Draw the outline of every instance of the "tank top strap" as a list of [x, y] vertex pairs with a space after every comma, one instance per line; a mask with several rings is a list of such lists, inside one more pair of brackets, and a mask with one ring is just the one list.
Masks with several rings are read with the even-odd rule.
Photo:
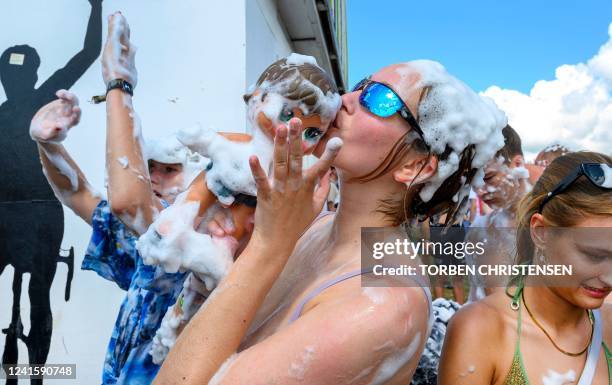
[[311, 300], [325, 290], [330, 287], [336, 284], [356, 276], [366, 274], [372, 271], [371, 269], [364, 269], [348, 272], [333, 278], [323, 283], [319, 286], [309, 293], [300, 301], [298, 305], [293, 312], [289, 320], [289, 324], [293, 323], [301, 314], [305, 305]]
[[[332, 286], [349, 279], [357, 276], [372, 273], [373, 269], [372, 267], [345, 273], [324, 282], [319, 286], [305, 296], [291, 314], [288, 324], [292, 323], [299, 318], [306, 304], [315, 297], [322, 293], [325, 290]], [[417, 279], [415, 280], [423, 290], [427, 299], [429, 318], [432, 319], [432, 304], [431, 306], [432, 298], [431, 293], [428, 286], [423, 286], [423, 282]]]
[[612, 385], [612, 353], [608, 347], [605, 343], [606, 342], [602, 342], [602, 344], [604, 348], [605, 357], [607, 362], [608, 372], [609, 381], [610, 385]]
[[512, 298], [511, 303], [511, 308], [517, 312], [517, 337], [511, 365], [509, 370], [503, 383], [503, 385], [529, 385], [529, 381], [526, 372], [521, 351], [521, 343], [520, 345], [522, 330], [522, 315], [521, 296], [524, 286], [523, 280], [519, 279], [516, 292], [511, 296], [506, 288], [506, 294]]

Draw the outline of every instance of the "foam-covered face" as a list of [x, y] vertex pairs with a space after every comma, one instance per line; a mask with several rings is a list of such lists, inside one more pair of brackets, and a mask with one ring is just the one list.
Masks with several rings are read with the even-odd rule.
[[[302, 122], [303, 127], [302, 136], [302, 147], [304, 154], [311, 154], [323, 135], [326, 133], [330, 125], [330, 122], [324, 122], [319, 114], [311, 114], [305, 115], [301, 108], [294, 106], [296, 102], [288, 100], [277, 94], [266, 94], [262, 101], [256, 101], [249, 105], [253, 116], [258, 127], [270, 140], [274, 140], [275, 130], [281, 123], [287, 123], [292, 118], [299, 118]], [[260, 92], [258, 89], [253, 95], [258, 96]]]
[[509, 207], [516, 203], [526, 192], [526, 185], [524, 176], [519, 171], [522, 169], [518, 167], [513, 167], [513, 163], [507, 164], [501, 158], [491, 160], [485, 168], [484, 185], [476, 190], [479, 197], [490, 207], [496, 209]]
[[170, 204], [173, 203], [177, 195], [183, 191], [183, 165], [179, 163], [177, 164], [171, 164], [161, 163], [153, 160], [149, 160], [148, 163], [151, 183], [154, 194], [159, 198], [164, 200]]
[[[361, 91], [347, 93], [342, 96], [342, 105], [325, 138], [325, 142], [332, 137], [340, 137], [343, 141], [343, 145], [334, 161], [334, 165], [343, 171], [345, 178], [357, 177], [368, 174], [377, 168], [387, 156], [397, 141], [408, 133], [410, 129], [409, 125], [397, 114], [385, 118], [376, 116], [361, 106], [359, 99]], [[372, 75], [371, 79], [391, 86], [407, 104], [409, 109], [414, 113], [420, 96], [420, 90], [413, 90], [404, 86], [404, 82], [415, 84], [419, 79], [419, 75], [415, 72], [413, 77], [401, 79], [396, 70], [398, 66], [389, 66]], [[320, 156], [325, 148], [325, 144], [322, 140], [315, 150], [315, 155]]]
[[592, 309], [601, 307], [612, 288], [612, 216], [592, 217], [581, 221], [575, 228], [553, 231], [544, 248], [544, 264], [572, 265], [572, 278], [551, 276], [546, 283], [560, 296], [579, 307]]

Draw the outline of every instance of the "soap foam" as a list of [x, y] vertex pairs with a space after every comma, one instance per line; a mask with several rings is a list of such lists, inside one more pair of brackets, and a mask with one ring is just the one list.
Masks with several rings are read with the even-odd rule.
[[[233, 261], [233, 250], [228, 249], [227, 244], [219, 239], [213, 239], [210, 235], [198, 233], [194, 229], [194, 225], [199, 209], [199, 202], [185, 202], [188, 192], [184, 192], [177, 197], [175, 204], [162, 211], [157, 219], [138, 240], [136, 246], [146, 265], [161, 265], [165, 272], [172, 273], [189, 270], [196, 273], [205, 283], [208, 289], [212, 290], [227, 273]], [[172, 223], [168, 233], [164, 233], [163, 237], [159, 235], [156, 227], [158, 223]]]
[[404, 366], [412, 359], [417, 351], [421, 341], [421, 333], [418, 331], [413, 339], [406, 348], [401, 349], [388, 357], [382, 362], [370, 384], [371, 385], [381, 385], [386, 383], [390, 379]]
[[[425, 183], [420, 192], [420, 198], [427, 203], [447, 178], [458, 170], [458, 165], [461, 154], [470, 144], [475, 146], [474, 157], [471, 163], [472, 168], [479, 169], [470, 185], [461, 186], [457, 201], [462, 202], [469, 193], [471, 187], [477, 187], [482, 184], [483, 168], [486, 164], [504, 144], [502, 129], [507, 123], [507, 118], [491, 99], [477, 94], [462, 82], [450, 75], [440, 63], [426, 60], [418, 60], [405, 64], [396, 70], [400, 77], [400, 82], [415, 91], [427, 87], [431, 87], [425, 98], [421, 102], [418, 109], [418, 121], [424, 133], [424, 138], [433, 153], [440, 155], [449, 148], [451, 152], [449, 158], [439, 162], [437, 173]], [[414, 84], [409, 83], [414, 77], [415, 72], [420, 75], [420, 80]]]
[[181, 164], [183, 168], [183, 185], [181, 190], [185, 190], [191, 183], [209, 164], [210, 160], [190, 150], [177, 139], [177, 134], [173, 134], [158, 138], [149, 138], [145, 139], [144, 154], [145, 159], [155, 161], [166, 164]]

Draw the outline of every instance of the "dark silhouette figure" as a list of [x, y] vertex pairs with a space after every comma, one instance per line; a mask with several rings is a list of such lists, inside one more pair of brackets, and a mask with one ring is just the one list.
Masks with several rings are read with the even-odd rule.
[[[74, 265], [74, 255], [71, 249], [69, 257], [61, 257], [60, 252], [64, 223], [62, 205], [56, 198], [43, 173], [36, 144], [29, 136], [29, 124], [34, 115], [41, 107], [55, 99], [56, 90], [71, 88], [99, 56], [102, 43], [102, 0], [89, 0], [92, 7], [83, 48], [61, 69], [57, 71], [39, 87], [35, 89], [40, 58], [35, 49], [27, 45], [20, 45], [8, 48], [0, 57], [0, 80], [4, 88], [7, 99], [0, 107], [0, 217], [0, 275], [9, 264], [14, 267], [12, 320], [9, 327], [2, 330], [6, 337], [2, 360], [3, 365], [17, 363], [18, 354], [17, 343], [20, 338], [28, 348], [29, 364], [46, 364], [52, 333], [52, 317], [49, 294], [58, 262], [67, 262], [69, 271], [64, 300], [69, 301], [70, 287]], [[23, 332], [19, 304], [24, 273], [30, 273], [28, 292], [31, 306], [30, 315], [30, 330], [27, 336]], [[42, 384], [42, 380], [31, 380], [31, 384]], [[8, 379], [6, 384], [16, 384], [17, 380]]]

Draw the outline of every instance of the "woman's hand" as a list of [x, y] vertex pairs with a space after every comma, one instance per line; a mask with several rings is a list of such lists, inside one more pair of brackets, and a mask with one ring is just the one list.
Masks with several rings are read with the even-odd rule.
[[[289, 128], [281, 124], [277, 129], [275, 137], [272, 175], [269, 180], [255, 155], [250, 158], [250, 166], [258, 188], [257, 193], [258, 201], [255, 216], [255, 226], [251, 242], [274, 251], [274, 255], [288, 257], [302, 233], [321, 211], [329, 191], [330, 184], [328, 171], [343, 142], [338, 139], [332, 139], [328, 142], [323, 156], [310, 168], [302, 171], [302, 159], [303, 155], [301, 139], [302, 125], [300, 119], [294, 118], [289, 121]], [[320, 177], [319, 188], [315, 188]]]
[[60, 90], [55, 94], [59, 99], [53, 101], [45, 105], [36, 113], [31, 122], [30, 129], [30, 135], [33, 140], [43, 143], [61, 143], [66, 137], [69, 129], [77, 125], [80, 121], [81, 111], [77, 97], [73, 94], [65, 90]]
[[137, 83], [137, 71], [135, 65], [135, 59], [136, 47], [130, 43], [130, 30], [126, 19], [120, 12], [116, 12], [108, 17], [108, 34], [102, 57], [102, 73], [105, 84], [115, 79], [122, 79], [128, 82], [135, 88]]

